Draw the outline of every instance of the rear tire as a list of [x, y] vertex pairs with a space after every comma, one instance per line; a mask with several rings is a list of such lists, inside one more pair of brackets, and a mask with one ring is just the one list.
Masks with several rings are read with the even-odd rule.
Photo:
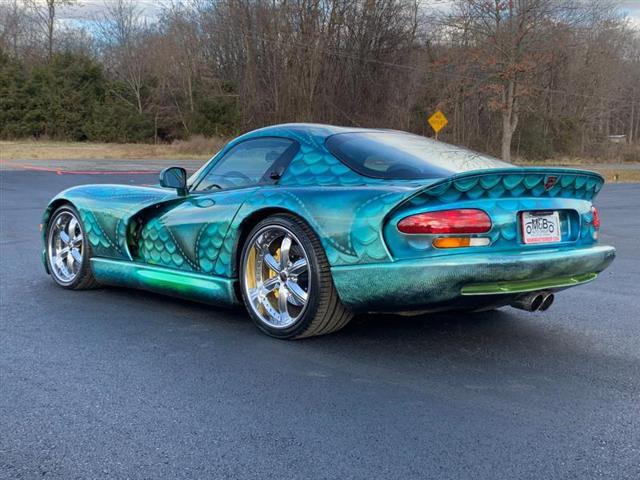
[[240, 261], [240, 277], [242, 297], [248, 312], [259, 329], [270, 336], [282, 339], [295, 339], [331, 333], [343, 328], [352, 317], [352, 313], [342, 305], [332, 280], [329, 264], [319, 239], [307, 224], [293, 215], [279, 214], [267, 218], [258, 223], [249, 234], [243, 248]]
[[46, 238], [46, 259], [48, 268], [52, 278], [60, 286], [66, 289], [78, 290], [95, 288], [99, 286], [93, 275], [90, 265], [90, 247], [80, 215], [72, 205], [63, 205], [54, 211], [48, 224]]

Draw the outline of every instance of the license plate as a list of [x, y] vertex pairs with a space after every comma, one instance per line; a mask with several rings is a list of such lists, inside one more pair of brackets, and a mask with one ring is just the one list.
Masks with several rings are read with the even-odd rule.
[[559, 213], [556, 211], [551, 212], [523, 212], [521, 217], [523, 240], [525, 244], [553, 243], [561, 241], [561, 237]]

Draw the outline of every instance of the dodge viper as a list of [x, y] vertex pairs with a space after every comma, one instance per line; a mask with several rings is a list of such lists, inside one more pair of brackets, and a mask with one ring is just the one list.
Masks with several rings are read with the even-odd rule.
[[244, 305], [259, 329], [271, 336], [290, 339], [330, 333], [345, 326], [355, 312], [390, 312], [407, 314], [448, 310], [473, 311], [510, 306], [530, 311], [548, 310], [558, 291], [594, 280], [614, 259], [615, 248], [598, 244], [600, 217], [592, 202], [604, 183], [602, 177], [592, 172], [559, 168], [521, 168], [472, 151], [405, 132], [308, 124], [285, 124], [259, 129], [234, 139], [188, 179], [183, 167], [168, 167], [161, 172], [159, 186], [99, 185], [76, 186], [60, 193], [47, 205], [43, 220], [43, 264], [55, 282], [66, 289], [85, 289], [105, 285], [135, 287], [218, 305]]

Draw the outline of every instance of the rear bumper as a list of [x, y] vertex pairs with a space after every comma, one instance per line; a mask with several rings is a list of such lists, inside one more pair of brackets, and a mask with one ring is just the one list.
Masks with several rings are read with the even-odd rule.
[[608, 246], [595, 246], [581, 249], [561, 249], [530, 252], [449, 255], [445, 257], [351, 266], [332, 267], [334, 283], [343, 303], [355, 311], [382, 311], [386, 312], [428, 309], [432, 307], [441, 307], [449, 302], [455, 307], [453, 300], [474, 295], [479, 296], [503, 296], [531, 290], [559, 290], [591, 281], [615, 259], [615, 248]]

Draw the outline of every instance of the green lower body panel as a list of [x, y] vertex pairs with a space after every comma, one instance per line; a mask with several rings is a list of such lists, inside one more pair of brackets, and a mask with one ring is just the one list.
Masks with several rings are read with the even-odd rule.
[[[543, 290], [556, 291], [591, 281], [614, 260], [615, 253], [614, 247], [599, 246], [580, 249], [563, 249], [529, 252], [451, 255], [418, 260], [406, 260], [363, 265], [332, 267], [333, 282], [345, 306], [355, 311], [395, 312], [453, 308], [467, 308], [483, 304], [509, 303], [510, 299], [524, 292]], [[94, 257], [90, 263], [97, 281], [103, 284], [137, 288], [207, 303], [232, 306], [239, 303], [235, 293], [235, 279], [177, 270], [140, 263]]]
[[497, 302], [508, 302], [509, 295], [516, 295], [522, 292], [541, 290], [559, 290], [591, 281], [612, 262], [615, 256], [615, 248], [607, 246], [596, 246], [587, 248], [542, 250], [538, 251], [505, 253], [465, 254], [355, 266], [333, 267], [332, 272], [335, 286], [343, 303], [354, 311], [376, 311], [383, 312], [428, 310], [434, 307], [438, 309], [445, 308], [470, 307], [475, 302], [490, 302], [492, 298]]
[[239, 304], [234, 289], [234, 279], [213, 276], [183, 271], [178, 271], [162, 267], [131, 262], [98, 258], [91, 258], [91, 268], [96, 279], [100, 284], [137, 288], [154, 292], [207, 303], [231, 306]]
[[578, 275], [567, 277], [556, 277], [547, 279], [504, 282], [472, 284], [466, 285], [461, 289], [461, 295], [484, 295], [499, 294], [522, 293], [540, 290], [549, 290], [566, 288], [590, 282], [597, 278], [597, 273], [586, 273], [588, 274]]

